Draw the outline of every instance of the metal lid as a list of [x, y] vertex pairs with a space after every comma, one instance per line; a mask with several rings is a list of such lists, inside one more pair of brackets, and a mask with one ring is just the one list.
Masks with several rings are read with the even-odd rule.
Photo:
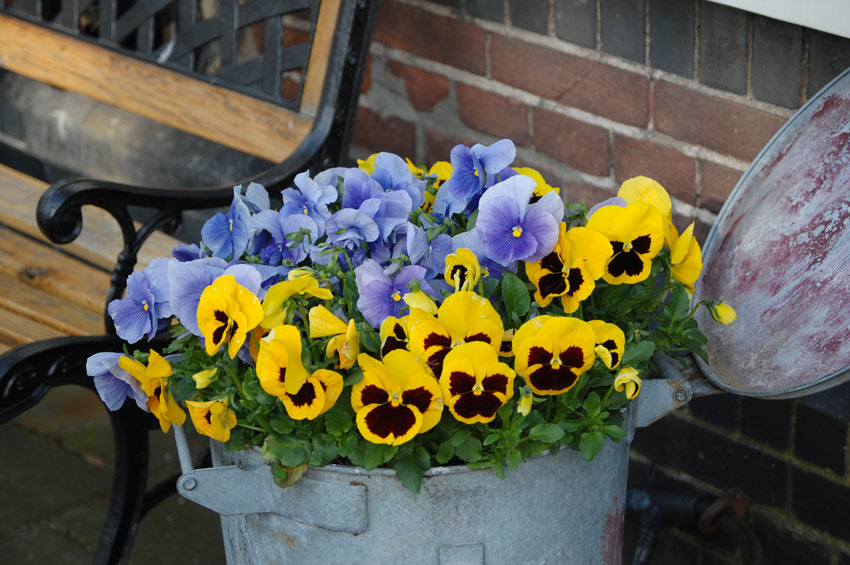
[[790, 397], [804, 395], [840, 384], [850, 378], [850, 190], [850, 68], [810, 99], [774, 136], [743, 175], [721, 211], [703, 248], [704, 271], [696, 287], [695, 300], [705, 297], [725, 300], [737, 310], [738, 318], [730, 327], [713, 322], [704, 308], [697, 316], [708, 343], [709, 366], [698, 360], [706, 377], [723, 390], [750, 396]]

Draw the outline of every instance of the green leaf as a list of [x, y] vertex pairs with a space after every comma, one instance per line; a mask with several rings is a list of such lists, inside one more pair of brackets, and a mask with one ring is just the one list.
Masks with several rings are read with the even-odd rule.
[[683, 285], [677, 284], [672, 291], [667, 304], [664, 310], [668, 319], [672, 321], [679, 321], [683, 320], [687, 317], [689, 310], [689, 298]]
[[497, 433], [490, 433], [484, 440], [482, 445], [487, 446], [491, 445], [501, 439], [501, 435]]
[[285, 467], [290, 468], [294, 468], [308, 463], [311, 455], [311, 451], [306, 442], [297, 438], [287, 437], [284, 438], [274, 435], [267, 436], [262, 448], [262, 455], [265, 460], [276, 462]]
[[310, 461], [310, 465], [316, 467], [322, 467], [331, 463], [336, 459], [337, 459], [339, 451], [335, 442], [326, 440], [315, 436], [312, 441], [312, 451]]
[[302, 465], [292, 468], [287, 468], [277, 464], [271, 465], [272, 475], [275, 482], [279, 487], [284, 488], [290, 487], [301, 478], [308, 468], [308, 465]]
[[379, 444], [375, 444], [370, 442], [366, 442], [364, 453], [364, 459], [362, 465], [366, 470], [372, 470], [383, 464], [388, 462], [398, 451], [398, 447], [389, 445]]
[[274, 431], [282, 436], [286, 436], [292, 433], [295, 427], [295, 423], [286, 413], [278, 412], [269, 419], [269, 423]]
[[603, 425], [603, 430], [607, 436], [617, 441], [626, 437], [627, 432], [617, 425]]
[[476, 438], [470, 437], [456, 447], [455, 452], [456, 456], [467, 462], [475, 462], [481, 459], [481, 450], [482, 446], [481, 441]]
[[464, 427], [458, 429], [451, 435], [450, 440], [453, 447], [458, 447], [471, 437], [472, 433], [468, 427]]
[[415, 494], [420, 492], [422, 478], [424, 474], [430, 467], [430, 458], [426, 450], [420, 446], [399, 455], [393, 467], [397, 477], [406, 488]]
[[362, 369], [358, 366], [360, 365], [356, 365], [346, 371], [343, 383], [345, 387], [352, 386], [358, 383], [362, 380], [363, 374]]
[[564, 436], [564, 430], [559, 425], [551, 423], [543, 423], [535, 426], [530, 430], [528, 436], [530, 440], [551, 443], [558, 441]]
[[522, 453], [517, 449], [512, 449], [508, 451], [507, 459], [507, 463], [508, 469], [512, 472], [516, 471], [523, 461]]
[[509, 271], [503, 271], [503, 277], [501, 287], [506, 309], [508, 313], [515, 313], [519, 316], [524, 316], [528, 313], [530, 306], [530, 294], [525, 284], [514, 274]]
[[439, 445], [437, 453], [435, 455], [435, 459], [440, 465], [445, 464], [449, 462], [454, 456], [454, 445], [450, 440], [446, 440]]
[[326, 430], [331, 434], [337, 436], [347, 433], [353, 428], [353, 419], [349, 413], [342, 408], [336, 406], [325, 414], [325, 422]]
[[559, 426], [567, 432], [575, 432], [581, 430], [585, 425], [585, 420], [564, 420], [559, 423]]
[[505, 476], [505, 469], [503, 461], [494, 460], [490, 466], [491, 471], [500, 479], [504, 480]]
[[601, 400], [599, 396], [596, 392], [591, 392], [585, 400], [583, 404], [584, 410], [588, 416], [593, 417], [597, 416], [600, 412], [602, 407]]
[[602, 448], [604, 444], [605, 438], [602, 432], [595, 430], [594, 431], [582, 433], [581, 436], [579, 446], [579, 450], [583, 458], [587, 461], [592, 461]]
[[620, 367], [629, 366], [637, 366], [647, 362], [655, 351], [655, 343], [651, 341], [647, 340], [636, 343], [627, 344]]

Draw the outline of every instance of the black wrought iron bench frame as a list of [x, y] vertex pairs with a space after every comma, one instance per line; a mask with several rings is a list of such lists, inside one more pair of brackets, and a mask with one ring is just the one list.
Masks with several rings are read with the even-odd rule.
[[[122, 228], [123, 247], [111, 275], [111, 284], [106, 303], [122, 295], [141, 246], [154, 230], [173, 227], [180, 223], [181, 212], [228, 205], [233, 197], [233, 184], [175, 189], [137, 186], [82, 178], [72, 178], [54, 184], [43, 194], [37, 209], [38, 226], [46, 237], [59, 245], [74, 240], [83, 228], [82, 206], [97, 206], [109, 212]], [[287, 186], [298, 172], [330, 166], [346, 158], [377, 5], [376, 0], [341, 1], [321, 97], [310, 131], [293, 152], [281, 162], [241, 183], [258, 182], [274, 193]], [[174, 483], [159, 485], [146, 493], [149, 448], [148, 433], [154, 420], [126, 402], [122, 409], [111, 413], [115, 450], [114, 470], [108, 511], [94, 559], [94, 563], [117, 563], [127, 561], [139, 522], [145, 512], [174, 489]], [[97, 352], [122, 350], [122, 342], [116, 337], [110, 318], [104, 313], [107, 331], [103, 336], [55, 338], [21, 346], [0, 356], [0, 423], [7, 422], [35, 405], [54, 387], [72, 384], [94, 389], [92, 379], [86, 376], [85, 365], [87, 357]], [[152, 209], [155, 213], [139, 229], [130, 214], [130, 206]], [[13, 2], [20, 10], [15, 14], [33, 19], [41, 2]], [[64, 2], [78, 16], [81, 2]], [[221, 2], [231, 13], [237, 9], [237, 2]], [[67, 21], [58, 16], [59, 24], [75, 21], [66, 8]], [[315, 0], [295, 2], [315, 8]], [[65, 25], [62, 31], [74, 33], [73, 25]], [[101, 6], [114, 7], [114, 2], [100, 1]], [[33, 8], [28, 17], [23, 3]], [[180, 0], [181, 9], [187, 2]]]

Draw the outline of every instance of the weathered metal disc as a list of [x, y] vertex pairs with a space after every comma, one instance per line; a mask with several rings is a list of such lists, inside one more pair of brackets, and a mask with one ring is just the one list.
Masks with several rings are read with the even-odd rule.
[[709, 365], [699, 362], [704, 373], [716, 386], [735, 393], [754, 396], [793, 397], [832, 387], [850, 378], [850, 176], [850, 69], [846, 70], [801, 109], [774, 136], [743, 175], [721, 211], [703, 247], [704, 272], [696, 287], [695, 301], [705, 296], [725, 300], [737, 310], [738, 318], [730, 327], [715, 323], [703, 308], [699, 315], [700, 326], [708, 339]]

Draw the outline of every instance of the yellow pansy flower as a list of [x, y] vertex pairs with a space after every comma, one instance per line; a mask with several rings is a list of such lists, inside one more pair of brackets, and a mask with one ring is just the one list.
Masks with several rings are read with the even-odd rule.
[[371, 175], [375, 169], [375, 160], [379, 153], [372, 153], [366, 160], [362, 160], [358, 159], [357, 164], [358, 168], [364, 171], [367, 175]]
[[672, 219], [672, 203], [668, 192], [662, 185], [653, 179], [643, 176], [639, 176], [628, 179], [622, 183], [618, 191], [617, 196], [624, 199], [628, 204], [637, 203], [643, 203], [651, 205], [657, 209], [662, 216], [665, 242], [671, 249], [675, 238], [675, 229]]
[[443, 365], [443, 370], [439, 380], [445, 404], [456, 419], [467, 424], [488, 423], [494, 420], [498, 411], [513, 395], [513, 384], [516, 373], [508, 365], [499, 361], [497, 352], [488, 344], [481, 342], [471, 342], [459, 345], [446, 355]]
[[393, 316], [388, 316], [381, 324], [379, 332], [381, 343], [381, 353], [382, 357], [391, 351], [397, 349], [408, 349], [408, 338], [407, 321], [410, 317], [397, 318]]
[[206, 387], [211, 383], [215, 381], [217, 377], [217, 373], [218, 369], [216, 367], [200, 371], [193, 374], [192, 378], [195, 383], [196, 388], [200, 390]]
[[429, 170], [427, 176], [433, 176], [437, 178], [433, 185], [438, 187], [444, 182], [450, 178], [453, 172], [452, 165], [446, 161], [436, 161]]
[[355, 412], [358, 430], [367, 441], [378, 444], [400, 445], [432, 428], [439, 422], [443, 408], [442, 394], [438, 383], [409, 350], [392, 350], [384, 357], [383, 362], [361, 353], [357, 361], [363, 370], [363, 379], [352, 387], [351, 404]]
[[481, 276], [481, 267], [476, 255], [470, 250], [466, 248], [458, 248], [457, 250], [446, 256], [445, 265], [444, 277], [447, 283], [454, 288], [455, 291], [473, 291]]
[[268, 394], [279, 397], [285, 394], [296, 394], [301, 388], [308, 378], [308, 373], [301, 359], [302, 343], [299, 329], [290, 325], [282, 325], [276, 327], [265, 337], [261, 340], [256, 365], [256, 373], [262, 387]]
[[587, 228], [602, 233], [610, 242], [613, 249], [613, 254], [606, 264], [603, 273], [603, 279], [610, 284], [637, 283], [648, 278], [651, 268], [651, 262], [664, 245], [663, 219], [655, 206], [638, 202], [623, 207], [613, 205], [600, 208], [588, 219]]
[[515, 357], [514, 367], [518, 375], [522, 377], [534, 393], [540, 395], [556, 395], [568, 391], [577, 383], [580, 376], [592, 366], [595, 359], [595, 333], [588, 323], [576, 318], [568, 317], [540, 316], [527, 322], [516, 331], [513, 342]]
[[513, 169], [520, 174], [527, 176], [533, 179], [536, 184], [531, 201], [534, 202], [549, 192], [555, 192], [556, 194], [560, 194], [560, 188], [551, 186], [545, 181], [540, 173], [534, 169], [526, 167], [514, 167]]
[[309, 314], [310, 338], [317, 338], [333, 336], [326, 346], [326, 355], [330, 357], [336, 356], [339, 360], [338, 367], [344, 370], [352, 367], [356, 361], [360, 351], [359, 344], [359, 338], [354, 319], [346, 323], [323, 306], [319, 305], [310, 309]]
[[729, 325], [733, 323], [737, 317], [737, 314], [733, 307], [724, 302], [710, 302], [708, 307], [712, 317], [717, 321], [725, 325]]
[[192, 401], [187, 400], [186, 405], [195, 428], [198, 433], [209, 437], [218, 441], [225, 442], [230, 439], [230, 433], [237, 423], [236, 415], [229, 407], [226, 400]]
[[537, 288], [534, 296], [539, 306], [547, 306], [554, 297], [561, 297], [565, 313], [572, 313], [577, 309], [581, 301], [589, 297], [595, 288], [595, 281], [603, 276], [605, 264], [611, 256], [613, 249], [606, 237], [600, 233], [584, 227], [576, 227], [566, 230], [566, 225], [563, 221], [560, 226], [560, 235], [553, 251], [535, 263], [526, 263], [526, 273], [530, 280]]
[[182, 425], [185, 420], [185, 414], [166, 387], [166, 382], [172, 373], [171, 365], [158, 353], [152, 350], [149, 355], [147, 366], [130, 357], [124, 356], [119, 357], [119, 366], [139, 381], [144, 392], [148, 395], [147, 406], [151, 413], [158, 419], [161, 429], [165, 433], [169, 431], [171, 424]]
[[[681, 234], [674, 238], [674, 242], [671, 248], [671, 274], [673, 278], [685, 285], [688, 291], [694, 293], [694, 284], [699, 277], [702, 269], [701, 249], [693, 234], [694, 226], [694, 221]], [[675, 234], [675, 227], [672, 232]]]
[[247, 334], [257, 326], [264, 316], [260, 302], [252, 292], [236, 282], [234, 275], [223, 275], [214, 280], [202, 293], [197, 310], [197, 318], [198, 326], [203, 335], [207, 354], [211, 356], [216, 354], [223, 344], [228, 343], [228, 356], [233, 359], [246, 340]]
[[610, 369], [616, 368], [620, 364], [625, 347], [625, 334], [617, 325], [600, 320], [590, 320], [588, 323], [594, 331], [596, 338], [595, 352], [602, 360], [605, 365]]
[[616, 376], [613, 385], [615, 390], [619, 392], [625, 392], [626, 397], [631, 400], [639, 394], [641, 386], [641, 379], [637, 370], [629, 365], [621, 369]]
[[406, 303], [411, 311], [418, 309], [432, 315], [437, 313], [438, 309], [437, 305], [428, 294], [421, 290], [417, 290], [406, 293], [402, 296], [402, 300]]
[[288, 280], [280, 282], [270, 287], [262, 304], [264, 315], [260, 324], [263, 328], [270, 329], [284, 323], [287, 314], [286, 301], [294, 295], [310, 296], [324, 300], [330, 300], [333, 296], [330, 290], [320, 286], [318, 281], [309, 270], [295, 269], [288, 274]]
[[285, 393], [278, 396], [285, 408], [289, 417], [295, 420], [307, 419], [312, 420], [331, 409], [343, 390], [343, 377], [337, 372], [325, 369], [319, 369], [312, 373], [297, 392], [293, 394]]
[[441, 373], [443, 360], [452, 348], [465, 342], [483, 341], [498, 352], [504, 332], [503, 324], [501, 318], [489, 301], [470, 291], [460, 291], [448, 296], [438, 310], [437, 316], [420, 316], [408, 325], [410, 331], [409, 348], [411, 352], [426, 363], [438, 377]]

